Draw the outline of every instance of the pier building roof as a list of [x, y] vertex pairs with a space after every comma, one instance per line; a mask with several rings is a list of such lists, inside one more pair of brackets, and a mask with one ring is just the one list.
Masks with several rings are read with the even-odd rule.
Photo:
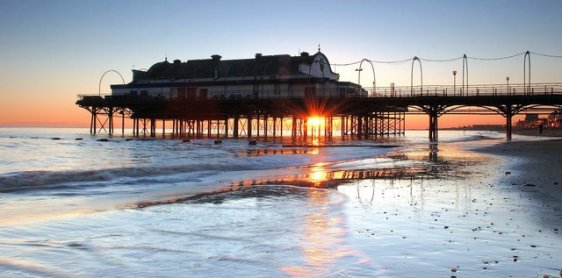
[[211, 80], [241, 78], [258, 78], [263, 77], [279, 79], [283, 79], [303, 77], [314, 78], [324, 78], [336, 81], [339, 79], [339, 75], [333, 72], [326, 56], [319, 51], [313, 55], [309, 55], [306, 51], [297, 56], [283, 55], [264, 55], [257, 53], [253, 59], [222, 60], [221, 55], [212, 55], [210, 59], [202, 59], [190, 60], [183, 62], [175, 59], [172, 63], [167, 60], [152, 65], [147, 71], [133, 70], [133, 79], [132, 83], [142, 83], [160, 80], [197, 80], [206, 79]]

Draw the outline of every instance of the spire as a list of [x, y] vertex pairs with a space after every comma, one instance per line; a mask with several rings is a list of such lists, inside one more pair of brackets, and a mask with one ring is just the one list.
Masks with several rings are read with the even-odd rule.
[[321, 52], [320, 42], [318, 45], [318, 52]]

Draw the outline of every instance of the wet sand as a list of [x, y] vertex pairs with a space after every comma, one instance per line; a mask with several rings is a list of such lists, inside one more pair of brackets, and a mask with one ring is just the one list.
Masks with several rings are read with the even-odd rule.
[[498, 145], [483, 148], [476, 150], [481, 152], [499, 156], [508, 161], [505, 172], [499, 174], [506, 175], [502, 180], [509, 185], [518, 186], [524, 190], [533, 189], [540, 193], [541, 197], [557, 203], [562, 203], [562, 138], [542, 141], [530, 141], [508, 142]]
[[[429, 144], [404, 144], [389, 153], [374, 151], [367, 156], [359, 155], [371, 149], [323, 148], [309, 152], [311, 160], [299, 166], [254, 170], [224, 171], [202, 180], [196, 179], [187, 192], [212, 192], [188, 198], [179, 191], [187, 185], [181, 181], [191, 175], [164, 175], [166, 184], [178, 183], [169, 187], [159, 187], [154, 179], [146, 182], [150, 187], [140, 188], [128, 197], [137, 201], [135, 206], [2, 227], [0, 233], [0, 276], [93, 276], [118, 276], [263, 277], [545, 277], [558, 277], [562, 266], [562, 236], [559, 231], [562, 221], [562, 204], [560, 196], [560, 141], [515, 142], [489, 146], [497, 137], [479, 134], [469, 141], [459, 138], [451, 143]], [[292, 150], [272, 150], [290, 162], [297, 158]], [[357, 157], [346, 154], [346, 159], [338, 159], [339, 152], [357, 152]], [[153, 203], [138, 203], [139, 199], [157, 201]], [[114, 198], [124, 201], [122, 195], [114, 194]], [[108, 199], [103, 193], [97, 200]], [[114, 185], [101, 188], [115, 189]], [[331, 156], [322, 154], [331, 150]]]
[[461, 144], [441, 144], [433, 151], [431, 146], [403, 150], [405, 156], [428, 161], [442, 173], [438, 178], [425, 179], [367, 180], [339, 186], [338, 190], [349, 198], [346, 210], [352, 245], [369, 257], [371, 264], [376, 264], [381, 271], [375, 276], [390, 277], [559, 277], [562, 266], [562, 235], [559, 230], [562, 226], [562, 175], [560, 171], [562, 164], [562, 141], [558, 140], [543, 141], [512, 142], [476, 148]]
[[562, 137], [562, 129], [560, 128], [545, 128], [541, 134], [538, 129], [539, 128], [533, 128], [531, 129], [514, 129], [513, 132], [514, 134], [530, 136], [539, 137]]

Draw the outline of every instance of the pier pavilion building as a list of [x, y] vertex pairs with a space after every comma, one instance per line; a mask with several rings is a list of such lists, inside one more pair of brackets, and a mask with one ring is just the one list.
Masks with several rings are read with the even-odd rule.
[[264, 55], [257, 53], [253, 59], [223, 60], [220, 55], [212, 55], [210, 59], [204, 59], [183, 61], [177, 60], [171, 62], [167, 60], [155, 64], [145, 71], [133, 70], [133, 81], [127, 84], [111, 86], [113, 96], [141, 96], [160, 97], [168, 99], [206, 99], [229, 98], [284, 98], [315, 97], [362, 97], [367, 96], [367, 92], [360, 85], [349, 82], [339, 82], [339, 74], [333, 72], [328, 59], [322, 52], [319, 51], [313, 55], [303, 51], [299, 56], [281, 55]]
[[366, 137], [395, 134], [404, 134], [406, 106], [400, 102], [388, 104], [375, 99], [359, 84], [339, 81], [339, 75], [333, 71], [326, 55], [319, 51], [313, 55], [303, 52], [296, 56], [284, 55], [263, 55], [259, 53], [252, 59], [223, 60], [220, 55], [213, 55], [208, 59], [182, 61], [176, 60], [170, 62], [166, 59], [153, 65], [147, 70], [133, 70], [133, 80], [127, 84], [111, 85], [111, 95], [80, 95], [76, 104], [91, 113], [90, 132], [94, 134], [105, 131], [111, 135], [114, 129], [114, 117], [121, 117], [121, 133], [125, 134], [125, 118], [131, 119], [133, 136], [155, 135], [157, 131], [157, 121], [161, 123], [162, 135], [193, 137], [237, 138], [241, 137], [254, 138], [273, 138], [289, 136], [294, 139], [306, 139], [310, 133], [317, 138], [321, 136], [330, 140], [333, 135]]

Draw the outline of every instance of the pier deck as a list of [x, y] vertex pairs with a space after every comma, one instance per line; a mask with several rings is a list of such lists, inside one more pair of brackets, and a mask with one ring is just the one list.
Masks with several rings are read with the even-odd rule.
[[[278, 137], [283, 136], [306, 137], [312, 132], [319, 136], [330, 137], [336, 135], [365, 137], [405, 133], [405, 114], [421, 113], [429, 115], [429, 140], [438, 141], [438, 118], [446, 113], [465, 114], [481, 114], [490, 113], [502, 115], [506, 118], [506, 138], [511, 139], [512, 117], [526, 109], [541, 107], [549, 107], [553, 110], [562, 108], [562, 84], [550, 83], [549, 84], [503, 85], [482, 85], [457, 88], [450, 86], [440, 86], [381, 88], [367, 88], [372, 93], [365, 97], [334, 96], [321, 94], [302, 98], [280, 98], [267, 92], [256, 93], [251, 97], [228, 97], [230, 92], [224, 92], [223, 96], [208, 98], [182, 98], [175, 96], [160, 96], [156, 97], [121, 95], [102, 96], [80, 95], [76, 104], [90, 112], [91, 116], [90, 132], [94, 134], [104, 130], [110, 134], [114, 133], [114, 116], [121, 116], [122, 133], [124, 133], [125, 117], [132, 119], [134, 135], [149, 135], [153, 136], [157, 133], [156, 122], [162, 122], [162, 132], [166, 131], [166, 122], [171, 122], [172, 135], [195, 137], [237, 138], [242, 137]], [[324, 121], [311, 126], [308, 120], [315, 116]], [[470, 111], [466, 113], [465, 107], [479, 107], [481, 112]]]

